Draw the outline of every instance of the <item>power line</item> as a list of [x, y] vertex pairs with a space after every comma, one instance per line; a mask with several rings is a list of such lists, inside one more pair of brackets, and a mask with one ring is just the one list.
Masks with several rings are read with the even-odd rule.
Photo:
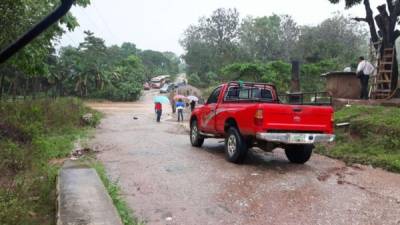
[[101, 13], [94, 4], [93, 7], [95, 10], [95, 11], [102, 21], [105, 26], [105, 27], [113, 37], [114, 41], [117, 41], [117, 44], [120, 40], [119, 39], [110, 28], [107, 22], [104, 18]]
[[[98, 30], [101, 32], [102, 35], [104, 32], [104, 30], [99, 27], [91, 18], [85, 11], [84, 13], [84, 10], [79, 7], [78, 7], [82, 13], [86, 18], [89, 22], [90, 23]], [[110, 36], [108, 36], [112, 38], [110, 39], [114, 39], [114, 37]], [[114, 42], [116, 41], [115, 39]]]

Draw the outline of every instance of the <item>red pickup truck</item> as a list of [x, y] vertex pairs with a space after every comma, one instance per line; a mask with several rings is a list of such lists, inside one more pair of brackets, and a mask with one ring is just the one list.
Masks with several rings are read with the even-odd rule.
[[225, 151], [227, 160], [234, 163], [242, 163], [250, 147], [258, 147], [269, 152], [278, 147], [283, 148], [289, 161], [302, 164], [308, 161], [311, 156], [315, 143], [332, 142], [335, 137], [333, 133], [333, 109], [330, 104], [318, 102], [321, 98], [316, 95], [310, 99], [309, 104], [304, 104], [304, 94], [289, 95], [290, 103], [283, 103], [281, 99], [277, 94], [276, 87], [270, 84], [258, 83], [229, 82], [218, 87], [212, 92], [205, 105], [197, 108], [192, 112], [190, 120], [190, 141], [193, 146], [201, 147], [205, 138], [225, 138]]

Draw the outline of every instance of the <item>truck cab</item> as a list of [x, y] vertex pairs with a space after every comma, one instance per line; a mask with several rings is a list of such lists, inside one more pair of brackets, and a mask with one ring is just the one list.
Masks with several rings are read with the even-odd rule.
[[[315, 143], [330, 142], [334, 140], [333, 129], [333, 109], [329, 103], [320, 101], [319, 93], [306, 93], [296, 96], [278, 96], [275, 86], [270, 84], [258, 83], [230, 82], [219, 86], [212, 92], [205, 105], [197, 108], [192, 112], [190, 123], [190, 139], [193, 146], [201, 147], [205, 138], [225, 138], [226, 160], [236, 163], [242, 163], [250, 147], [258, 147], [269, 152], [278, 147], [284, 148], [289, 161], [296, 163], [304, 163], [309, 160]], [[289, 102], [283, 102], [284, 97], [292, 100]]]

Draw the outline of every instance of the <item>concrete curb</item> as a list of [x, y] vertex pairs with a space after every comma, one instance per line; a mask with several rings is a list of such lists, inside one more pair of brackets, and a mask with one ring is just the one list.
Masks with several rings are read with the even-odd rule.
[[61, 170], [57, 182], [57, 225], [122, 225], [122, 222], [115, 207], [102, 182], [96, 171], [92, 168], [86, 167], [71, 161], [67, 161]]

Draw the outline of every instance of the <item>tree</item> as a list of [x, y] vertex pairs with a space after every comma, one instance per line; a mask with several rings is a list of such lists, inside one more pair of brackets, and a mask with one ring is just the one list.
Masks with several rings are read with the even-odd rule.
[[[2, 81], [9, 80], [14, 90], [13, 93], [17, 95], [17, 90], [21, 90], [26, 93], [27, 85], [23, 88], [20, 85], [22, 80], [34, 80], [30, 83], [35, 83], [40, 78], [46, 77], [49, 72], [46, 62], [48, 58], [54, 51], [54, 44], [61, 36], [65, 32], [65, 28], [71, 31], [79, 25], [75, 17], [70, 12], [55, 24], [15, 55], [0, 67], [14, 71], [13, 73], [1, 74]], [[60, 0], [25, 1], [26, 0], [2, 0], [0, 3], [0, 49], [4, 49], [8, 45], [29, 29], [36, 23], [53, 10], [56, 5], [60, 4]], [[77, 0], [74, 4], [84, 7], [90, 4], [90, 0]], [[4, 90], [5, 82], [1, 82], [0, 91]]]
[[237, 40], [238, 36], [239, 20], [239, 12], [235, 9], [227, 9], [219, 8], [212, 13], [210, 17], [206, 18], [202, 18], [200, 21], [200, 28], [203, 32], [203, 35], [206, 41], [207, 42], [221, 51], [229, 50], [229, 47], [234, 44]]
[[114, 76], [112, 76], [110, 85], [103, 91], [98, 92], [99, 95], [97, 97], [107, 98], [113, 100], [117, 100], [130, 101], [138, 99], [142, 90], [142, 85], [145, 79], [144, 74], [144, 68], [142, 63], [139, 57], [135, 55], [131, 55], [117, 64], [114, 70]]
[[278, 42], [279, 32], [280, 18], [276, 15], [269, 17], [264, 17], [256, 18], [248, 17], [243, 20], [240, 31], [240, 36], [241, 46], [247, 54], [249, 58], [253, 59], [257, 59], [263, 61], [271, 60], [278, 57], [276, 56], [279, 52], [279, 46]]
[[179, 62], [175, 61], [176, 62], [171, 62], [172, 58], [167, 58], [172, 56], [170, 55], [166, 55], [160, 52], [151, 50], [144, 50], [146, 51], [142, 51], [139, 55], [145, 67], [145, 71], [146, 79], [149, 80], [153, 77], [157, 75], [168, 74], [176, 74], [178, 71], [178, 66]]
[[226, 66], [220, 70], [222, 71], [221, 72], [224, 76], [225, 81], [236, 80], [240, 80], [256, 82], [260, 82], [262, 76], [266, 73], [266, 69], [265, 65], [258, 63], [236, 63]]
[[215, 60], [215, 49], [211, 48], [210, 46], [203, 42], [197, 41], [192, 41], [188, 46], [186, 54], [183, 57], [187, 65], [187, 73], [189, 74], [196, 73], [202, 76], [210, 71], [217, 71], [219, 66]]
[[224, 67], [221, 71], [225, 80], [225, 81], [236, 80], [240, 80], [254, 82], [264, 82], [274, 84], [277, 88], [279, 92], [284, 92], [289, 89], [290, 79], [290, 71], [291, 65], [282, 61], [273, 61], [268, 63], [235, 63]]
[[[270, 82], [276, 84], [279, 90], [283, 92], [287, 90], [290, 82], [290, 66], [289, 61], [296, 59], [301, 61], [304, 68], [301, 74], [302, 81], [307, 83], [302, 90], [309, 91], [322, 90], [323, 84], [320, 78], [320, 74], [333, 70], [341, 69], [351, 63], [367, 49], [367, 42], [365, 36], [366, 30], [356, 22], [337, 13], [331, 18], [327, 19], [317, 26], [306, 26], [300, 27], [289, 15], [275, 15], [260, 17], [245, 17], [238, 27], [230, 25], [226, 27], [233, 28], [225, 37], [230, 38], [217, 38], [217, 34], [211, 35], [207, 32], [216, 30], [208, 27], [214, 16], [200, 18], [198, 24], [189, 26], [185, 31], [181, 44], [186, 51], [183, 57], [187, 65], [187, 71], [191, 83], [201, 87], [206, 87], [212, 85], [216, 82], [241, 79], [247, 81], [255, 81]], [[218, 50], [228, 45], [233, 46], [234, 50], [230, 50], [231, 58], [225, 56], [225, 52]], [[236, 24], [234, 19], [226, 24]], [[222, 76], [210, 76], [210, 74], [221, 74]], [[230, 59], [223, 62], [221, 58]], [[236, 18], [234, 15], [226, 18]], [[222, 27], [221, 23], [215, 23]], [[222, 13], [212, 13], [218, 15]]]
[[104, 67], [107, 65], [106, 60], [106, 47], [103, 39], [95, 37], [93, 33], [89, 31], [85, 31], [86, 37], [84, 38], [84, 42], [80, 43], [79, 48], [82, 55], [83, 60], [78, 63], [82, 64], [82, 68], [80, 75], [77, 77], [76, 82], [75, 91], [79, 92], [79, 96], [88, 96], [88, 79], [94, 80], [95, 85], [95, 89], [102, 89], [106, 75]]
[[240, 30], [240, 45], [250, 59], [255, 59], [263, 61], [283, 59], [289, 61], [293, 53], [294, 48], [299, 35], [299, 29], [297, 25], [291, 17], [286, 15], [281, 16], [275, 15], [254, 18], [252, 17], [248, 17], [243, 20]]
[[138, 55], [140, 52], [140, 50], [136, 48], [136, 45], [132, 43], [128, 42], [124, 42], [121, 46], [121, 53], [124, 58], [125, 58], [131, 55]]
[[316, 63], [323, 60], [330, 59], [334, 59], [344, 66], [348, 66], [352, 62], [353, 62], [361, 55], [365, 54], [368, 48], [366, 38], [365, 40], [366, 31], [355, 22], [337, 13], [336, 15], [323, 21], [322, 23], [316, 26], [303, 26], [300, 30], [300, 35], [297, 44], [296, 54], [298, 58], [307, 63]]
[[[66, 94], [71, 94], [71, 92], [68, 93], [64, 88], [66, 84], [67, 79], [74, 79], [74, 77], [78, 77], [81, 69], [80, 60], [82, 56], [78, 48], [70, 47], [64, 47], [60, 49], [60, 54], [57, 59], [57, 63], [51, 75], [54, 80], [56, 84], [56, 88], [59, 96], [63, 96]], [[68, 90], [73, 90], [75, 86], [70, 86]]]
[[[374, 18], [373, 12], [370, 6], [370, 0], [345, 0], [346, 7], [349, 8], [362, 3], [363, 2], [366, 14], [366, 17], [359, 17], [353, 18], [357, 21], [362, 22], [366, 22], [369, 26], [371, 41], [379, 55], [382, 56], [384, 48], [393, 48], [396, 40], [400, 35], [400, 31], [396, 27], [400, 13], [400, 1], [396, 0], [386, 0], [386, 4], [382, 4], [377, 7], [378, 13]], [[397, 83], [398, 77], [397, 62], [392, 70], [393, 77], [392, 78], [392, 88], [397, 88]], [[332, 4], [337, 4], [341, 0], [329, 0]], [[382, 42], [381, 49], [379, 49], [379, 44], [377, 43], [381, 40]], [[379, 30], [378, 33], [375, 24], [375, 22]]]
[[110, 47], [105, 47], [103, 39], [94, 36], [92, 32], [87, 31], [84, 41], [80, 44], [78, 48], [70, 47], [65, 47], [61, 49], [54, 72], [54, 80], [58, 83], [57, 87], [60, 93], [65, 93], [69, 95], [73, 95], [96, 98], [103, 98], [113, 100], [122, 100], [124, 101], [137, 99], [140, 95], [144, 78], [144, 67], [142, 61], [136, 53], [139, 51], [132, 43], [125, 43], [120, 46], [114, 45]]
[[299, 57], [299, 56], [295, 54], [296, 47], [299, 37], [300, 33], [300, 29], [298, 25], [291, 16], [287, 15], [282, 15], [281, 18], [280, 31], [281, 29], [281, 37], [280, 37], [282, 45], [282, 59], [287, 61], [300, 58]]
[[[378, 27], [379, 32], [382, 37], [382, 41], [384, 48], [388, 48], [393, 47], [395, 39], [400, 35], [399, 31], [396, 28], [397, 21], [400, 14], [400, 1], [386, 0], [386, 4], [383, 4], [377, 7], [378, 11], [378, 15], [373, 18], [373, 12], [370, 6], [370, 0], [345, 0], [346, 7], [349, 8], [359, 4], [363, 2], [365, 9], [366, 13], [366, 17], [359, 17], [353, 18], [360, 22], [366, 22], [368, 25], [370, 30], [371, 40], [374, 44], [379, 41], [379, 36], [375, 26], [375, 21]], [[334, 4], [340, 2], [340, 0], [328, 0]], [[375, 44], [376, 49], [379, 46]]]
[[206, 74], [211, 71], [215, 72], [220, 68], [236, 61], [239, 57], [238, 40], [239, 42], [239, 14], [236, 9], [227, 9], [219, 8], [212, 13], [209, 17], [203, 17], [199, 19], [198, 24], [189, 26], [184, 33], [184, 37], [180, 42], [186, 52], [186, 53], [183, 57], [187, 65], [188, 73], [195, 73], [206, 83], [208, 82]]
[[179, 73], [179, 65], [181, 62], [179, 58], [175, 53], [171, 52], [163, 52], [163, 54], [169, 61], [167, 66], [168, 68], [169, 74], [174, 75]]

